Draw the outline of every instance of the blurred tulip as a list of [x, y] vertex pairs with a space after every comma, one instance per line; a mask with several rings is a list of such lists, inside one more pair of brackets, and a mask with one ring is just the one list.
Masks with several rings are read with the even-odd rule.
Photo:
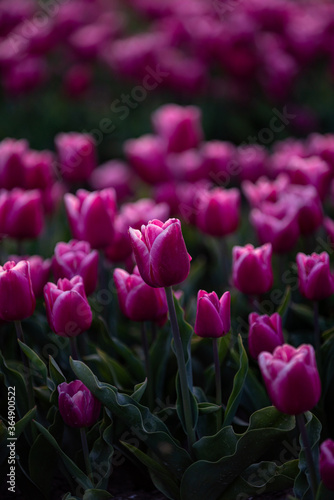
[[165, 141], [159, 137], [151, 135], [145, 135], [137, 139], [133, 139], [125, 141], [124, 149], [127, 160], [141, 179], [150, 184], [158, 184], [169, 180], [172, 177], [167, 169], [166, 163], [167, 153]]
[[235, 232], [239, 224], [240, 214], [240, 194], [239, 190], [235, 188], [227, 190], [219, 188], [216, 188], [202, 196], [200, 200], [196, 222], [197, 227], [203, 232], [210, 235], [218, 237], [222, 237]]
[[298, 271], [299, 287], [300, 293], [310, 300], [317, 301], [324, 299], [330, 296], [334, 293], [334, 277], [331, 272], [329, 256], [327, 252], [323, 252], [319, 254], [313, 253], [310, 255], [306, 255], [302, 253], [298, 253], [296, 258]]
[[280, 315], [277, 312], [270, 316], [266, 315], [261, 316], [256, 313], [251, 313], [249, 316], [249, 324], [248, 345], [251, 356], [256, 360], [260, 353], [264, 351], [272, 353], [276, 347], [283, 344], [284, 340], [282, 328], [282, 320]]
[[45, 285], [48, 281], [51, 270], [51, 260], [49, 259], [44, 260], [41, 256], [37, 255], [29, 256], [23, 256], [11, 255], [9, 259], [14, 262], [18, 263], [22, 261], [27, 261], [30, 265], [30, 272], [33, 291], [36, 298], [43, 297], [43, 290]]
[[330, 491], [334, 491], [334, 441], [330, 439], [326, 439], [320, 446], [320, 463], [319, 461], [320, 469], [320, 475], [321, 479], [324, 484]]
[[79, 182], [87, 180], [96, 166], [97, 166], [96, 151], [94, 140], [90, 135], [73, 132], [61, 133], [55, 137], [55, 143], [60, 165], [59, 166], [60, 173], [67, 182]]
[[273, 275], [271, 262], [272, 250], [272, 244], [266, 244], [257, 248], [250, 244], [248, 244], [243, 247], [238, 246], [233, 247], [232, 254], [232, 277], [234, 286], [243, 293], [253, 295], [263, 294], [269, 291], [273, 283]]
[[133, 193], [132, 184], [133, 186], [133, 175], [126, 163], [119, 160], [111, 160], [95, 169], [89, 179], [90, 186], [95, 190], [101, 190], [107, 188], [113, 188], [116, 193], [117, 201], [120, 202], [122, 201]]
[[22, 139], [18, 140], [7, 138], [0, 142], [0, 188], [11, 189], [18, 187], [25, 187], [25, 177], [24, 154], [28, 152], [29, 145], [27, 141]]
[[41, 196], [39, 190], [24, 191], [18, 188], [11, 191], [0, 190], [0, 230], [2, 234], [7, 235], [12, 238], [18, 239], [35, 238], [42, 232], [44, 224], [44, 214]]
[[19, 321], [29, 317], [32, 315], [35, 309], [36, 302], [33, 290], [30, 269], [30, 264], [26, 261], [22, 261], [16, 264], [14, 261], [8, 261], [2, 266], [0, 266], [0, 293], [1, 297], [0, 306], [0, 318], [5, 321]]

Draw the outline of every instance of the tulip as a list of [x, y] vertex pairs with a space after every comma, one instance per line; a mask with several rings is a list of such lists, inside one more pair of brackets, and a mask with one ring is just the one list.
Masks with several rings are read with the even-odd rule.
[[82, 189], [77, 191], [76, 196], [67, 193], [64, 198], [65, 206], [71, 229], [72, 234], [75, 239], [88, 241], [92, 247], [97, 249], [106, 247], [112, 243], [114, 230], [114, 220], [116, 212], [115, 191], [111, 188], [99, 191], [91, 192]]
[[254, 182], [255, 182], [262, 176], [266, 175], [267, 170], [268, 156], [266, 149], [260, 146], [256, 145], [246, 145], [248, 146], [239, 147], [237, 150], [236, 161], [239, 166], [238, 172], [239, 176], [242, 181], [248, 180]]
[[228, 142], [218, 141], [211, 141], [204, 143], [201, 149], [201, 153], [205, 170], [208, 174], [209, 178], [220, 184], [225, 181], [226, 185], [229, 181], [233, 172], [232, 166], [235, 159], [236, 150], [235, 146]]
[[321, 479], [328, 490], [334, 491], [334, 441], [330, 439], [326, 439], [320, 446], [320, 463], [319, 461], [320, 469], [320, 473]]
[[326, 231], [329, 237], [330, 242], [332, 247], [334, 247], [334, 221], [328, 217], [325, 217], [323, 221], [323, 224]]
[[318, 402], [320, 398], [321, 390], [320, 379], [316, 362], [314, 348], [310, 345], [303, 344], [297, 348], [286, 344], [276, 347], [273, 353], [263, 352], [259, 355], [258, 360], [259, 366], [268, 392], [272, 402], [279, 411], [292, 415], [297, 415], [311, 410]]
[[167, 141], [169, 152], [181, 152], [198, 146], [202, 139], [203, 134], [201, 124], [201, 113], [198, 107], [192, 106], [183, 107], [175, 104], [168, 104], [161, 107], [153, 113], [152, 118], [153, 126], [156, 133], [161, 137]]
[[82, 134], [74, 132], [58, 134], [55, 139], [55, 142], [60, 164], [60, 172], [65, 180], [69, 182], [79, 182], [87, 180], [97, 165], [95, 145], [92, 137], [87, 134]]
[[33, 291], [36, 298], [43, 296], [43, 290], [45, 285], [48, 281], [51, 269], [51, 260], [49, 259], [44, 260], [41, 256], [37, 255], [31, 256], [23, 256], [11, 255], [10, 260], [16, 263], [21, 261], [25, 261], [29, 262], [30, 266], [30, 272]]
[[301, 235], [307, 235], [311, 234], [320, 227], [323, 221], [323, 213], [322, 204], [319, 195], [313, 186], [307, 186], [291, 185], [287, 187], [286, 194], [282, 194], [282, 200], [288, 204], [295, 205], [297, 208], [297, 215], [299, 228]]
[[133, 194], [132, 186], [133, 182], [133, 175], [129, 167], [125, 163], [118, 160], [111, 160], [95, 169], [89, 179], [90, 186], [95, 190], [101, 190], [107, 188], [113, 188], [116, 193], [117, 201], [119, 202]]
[[330, 264], [329, 255], [325, 252], [318, 254], [314, 253], [308, 256], [302, 253], [298, 253], [296, 258], [298, 271], [300, 293], [310, 300], [317, 301], [324, 299], [330, 296], [334, 293], [334, 278], [330, 270]]
[[34, 312], [36, 301], [33, 290], [30, 269], [30, 263], [26, 261], [22, 261], [16, 264], [14, 261], [8, 261], [2, 266], [0, 266], [0, 294], [1, 298], [0, 305], [0, 318], [5, 321], [20, 321], [31, 316]]
[[197, 310], [194, 331], [198, 336], [203, 337], [218, 338], [224, 336], [229, 332], [231, 324], [230, 311], [230, 292], [225, 292], [220, 299], [215, 292], [209, 293], [203, 290], [199, 290], [197, 298]]
[[164, 290], [160, 288], [153, 288], [145, 283], [139, 273], [137, 268], [134, 269], [133, 274], [128, 273], [122, 269], [118, 268], [114, 272], [114, 280], [118, 296], [120, 307], [124, 315], [133, 321], [155, 321], [162, 325], [167, 319], [167, 311], [168, 309]]
[[181, 224], [178, 219], [169, 219], [164, 223], [156, 219], [149, 222], [147, 226], [143, 225], [141, 231], [130, 228], [129, 231], [133, 251], [140, 274], [145, 282], [149, 285], [155, 287], [168, 287], [183, 282], [187, 277], [190, 270], [190, 257], [187, 251], [184, 240], [182, 235]]
[[240, 198], [240, 192], [236, 188], [227, 190], [219, 188], [216, 188], [211, 191], [207, 191], [206, 195], [202, 196], [200, 200], [196, 222], [199, 229], [205, 233], [213, 236], [220, 237], [233, 233], [237, 228], [239, 224]]
[[187, 182], [194, 183], [206, 178], [208, 174], [205, 163], [204, 163], [202, 158], [197, 149], [191, 149], [178, 153], [172, 153], [168, 155], [167, 162], [167, 168], [171, 173], [173, 178], [181, 182]]
[[35, 238], [41, 233], [44, 223], [43, 209], [41, 196], [39, 190], [25, 191], [17, 188], [9, 192], [4, 190], [0, 192], [0, 232], [16, 239]]
[[51, 283], [47, 283], [44, 288], [44, 296], [48, 321], [51, 328], [57, 335], [64, 337], [75, 337], [90, 328], [92, 321], [92, 312], [86, 297], [83, 280], [80, 276], [76, 276], [70, 280], [66, 278], [58, 280], [57, 285]]
[[256, 313], [251, 313], [249, 316], [249, 324], [248, 345], [251, 356], [255, 359], [257, 359], [260, 353], [264, 351], [272, 353], [276, 347], [283, 344], [284, 340], [282, 328], [282, 320], [280, 315], [277, 312], [270, 316], [266, 315], [261, 316]]
[[291, 158], [287, 164], [286, 169], [286, 173], [290, 176], [291, 183], [303, 185], [313, 185], [316, 189], [321, 199], [324, 199], [328, 191], [331, 177], [331, 170], [326, 162], [315, 156], [307, 158], [301, 158], [296, 156]]
[[0, 142], [0, 188], [11, 189], [15, 187], [24, 187], [25, 174], [25, 170], [23, 158], [25, 153], [28, 151], [28, 142], [25, 140], [18, 140], [7, 138]]
[[89, 427], [96, 423], [100, 414], [101, 404], [83, 383], [79, 380], [74, 380], [68, 384], [64, 382], [57, 386], [58, 394], [59, 394], [58, 403], [60, 413], [64, 421], [68, 426], [76, 428]]
[[242, 190], [252, 208], [261, 208], [262, 202], [270, 202], [274, 203], [277, 202], [281, 195], [287, 188], [289, 184], [289, 180], [288, 176], [284, 174], [280, 174], [275, 180], [269, 180], [268, 178], [264, 177], [259, 178], [255, 184], [249, 181], [244, 181], [242, 184]]
[[99, 256], [96, 250], [92, 251], [88, 242], [84, 241], [71, 240], [71, 241], [67, 243], [61, 242], [57, 243], [52, 261], [52, 268], [56, 279], [65, 278], [70, 279], [77, 275], [81, 276], [83, 280], [85, 288], [85, 293], [88, 295], [92, 294], [96, 289], [98, 277], [98, 266]]
[[162, 182], [168, 181], [171, 177], [166, 165], [167, 153], [166, 144], [164, 140], [159, 137], [151, 135], [145, 135], [137, 139], [132, 139], [125, 142], [124, 151], [127, 159], [129, 163], [142, 180], [150, 184], [158, 184]]
[[29, 150], [23, 154], [23, 161], [25, 170], [24, 175], [24, 188], [29, 190], [34, 189], [39, 189], [44, 190], [49, 188], [53, 185], [54, 181], [53, 169], [54, 157], [52, 153], [48, 151], [39, 151]]
[[271, 263], [272, 249], [271, 244], [266, 244], [257, 248], [248, 243], [245, 247], [235, 246], [232, 251], [232, 277], [234, 286], [243, 293], [253, 295], [262, 294], [268, 292], [272, 286], [273, 282], [273, 275]]
[[129, 234], [129, 227], [122, 216], [118, 214], [115, 219], [114, 228], [114, 234], [112, 244], [104, 249], [104, 253], [107, 259], [111, 262], [124, 262], [131, 257], [132, 252], [132, 248], [130, 239]]

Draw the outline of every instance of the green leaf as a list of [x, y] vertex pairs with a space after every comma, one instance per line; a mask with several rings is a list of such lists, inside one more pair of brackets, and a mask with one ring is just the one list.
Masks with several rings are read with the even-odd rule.
[[226, 335], [225, 335], [218, 340], [218, 351], [220, 364], [222, 364], [225, 358], [228, 353], [230, 348], [231, 336], [231, 332], [230, 332]]
[[[1, 352], [0, 353], [0, 373], [4, 374], [5, 383], [6, 387], [15, 387], [16, 403], [17, 412], [21, 418], [27, 413], [29, 409], [28, 400], [28, 396], [26, 387], [24, 379], [21, 373], [16, 370], [9, 367], [8, 366]], [[20, 365], [25, 376], [29, 376], [28, 375], [24, 366]]]
[[90, 480], [80, 469], [62, 450], [58, 444], [55, 438], [51, 435], [49, 431], [36, 421], [34, 422], [38, 429], [41, 433], [49, 442], [55, 449], [61, 458], [72, 477], [76, 480], [79, 485], [86, 489], [91, 489], [95, 487]]
[[168, 466], [173, 474], [177, 477], [181, 477], [184, 470], [192, 463], [189, 454], [174, 440], [167, 427], [160, 419], [155, 416], [145, 407], [141, 405], [129, 396], [119, 393], [116, 388], [108, 384], [101, 383], [88, 367], [84, 363], [77, 361], [71, 359], [71, 365], [73, 370], [76, 375], [89, 389], [109, 410], [129, 427], [134, 436], [145, 442], [147, 446], [151, 449], [160, 460]]
[[[305, 449], [300, 435], [300, 440], [301, 450], [299, 456], [299, 467], [300, 471], [295, 481], [294, 488], [294, 494], [302, 500], [308, 500], [313, 498], [309, 473], [308, 462], [307, 464]], [[305, 412], [306, 422], [306, 430], [313, 457], [313, 461], [316, 467], [316, 471], [319, 481], [319, 471], [318, 467], [319, 461], [319, 446], [322, 427], [320, 421], [310, 412]]]
[[67, 381], [63, 373], [57, 363], [52, 356], [49, 356], [49, 370], [50, 376], [56, 387], [62, 383]]
[[147, 385], [147, 379], [145, 379], [145, 381], [135, 386], [133, 394], [131, 396], [135, 401], [140, 402], [142, 397], [145, 392]]
[[238, 336], [239, 356], [239, 368], [234, 378], [232, 391], [230, 396], [228, 400], [225, 412], [224, 421], [223, 425], [226, 426], [230, 425], [233, 419], [238, 408], [245, 382], [248, 370], [248, 358], [245, 350], [243, 346], [241, 335]]
[[221, 409], [221, 407], [215, 404], [211, 403], [198, 403], [199, 416], [200, 415], [204, 415], [211, 414], [217, 412]]
[[[0, 465], [8, 455], [9, 451], [8, 445], [10, 441], [8, 440], [9, 436], [8, 431], [4, 423], [0, 420]], [[36, 414], [36, 408], [33, 408], [20, 420], [15, 423], [15, 436], [12, 436], [18, 439], [26, 427], [32, 420]]]
[[47, 368], [45, 364], [35, 352], [29, 347], [18, 339], [18, 342], [21, 349], [30, 361], [30, 368], [34, 376], [39, 377], [42, 381], [45, 386], [47, 383]]
[[164, 493], [169, 499], [174, 500], [179, 500], [179, 488], [178, 484], [174, 480], [173, 476], [166, 467], [164, 467], [158, 462], [137, 448], [125, 442], [121, 443], [142, 462], [149, 470], [154, 476], [154, 478], [158, 481], [159, 487], [157, 484], [158, 489]]
[[90, 490], [86, 490], [83, 496], [83, 500], [107, 500], [113, 497], [111, 494], [104, 490], [98, 489], [88, 489]]
[[152, 376], [155, 385], [155, 389], [154, 393], [156, 398], [159, 399], [163, 398], [163, 394], [165, 382], [166, 370], [168, 361], [170, 354], [170, 348], [172, 336], [171, 329], [167, 328], [166, 330], [160, 331], [155, 341], [150, 349], [150, 357]]
[[[111, 375], [111, 379], [114, 384], [121, 389], [132, 386], [132, 380], [127, 370], [120, 364], [116, 360], [112, 358], [106, 353], [100, 349], [97, 348], [97, 352], [99, 357], [98, 361], [102, 364], [104, 369]], [[145, 374], [143, 374], [142, 379], [145, 378]]]
[[[90, 459], [97, 489], [107, 489], [109, 480], [112, 470], [112, 461], [114, 450], [112, 444], [112, 431], [113, 433], [112, 424], [109, 418], [105, 415], [99, 428], [100, 436], [95, 442], [90, 453]], [[96, 481], [97, 476], [100, 478]]]
[[317, 500], [334, 500], [334, 491], [331, 491], [327, 489], [323, 483], [324, 482], [321, 482], [318, 488], [316, 499]]
[[281, 303], [277, 310], [278, 314], [283, 318], [285, 314], [286, 314], [290, 304], [291, 298], [291, 287], [289, 286], [287, 286], [285, 290], [283, 298]]
[[256, 462], [277, 442], [281, 442], [295, 427], [295, 417], [279, 413], [274, 407], [267, 407], [252, 414], [248, 429], [242, 434], [235, 434], [231, 426], [225, 427], [214, 436], [204, 437], [193, 446], [199, 460], [188, 468], [183, 477], [181, 484], [181, 500], [201, 500], [206, 497], [212, 500], [218, 500], [230, 484], [249, 467]]
[[143, 380], [145, 377], [145, 370], [143, 365], [139, 359], [133, 354], [132, 350], [123, 343], [118, 339], [114, 337], [111, 337], [111, 345], [114, 349], [117, 355], [121, 357], [125, 363], [126, 366], [136, 380]]

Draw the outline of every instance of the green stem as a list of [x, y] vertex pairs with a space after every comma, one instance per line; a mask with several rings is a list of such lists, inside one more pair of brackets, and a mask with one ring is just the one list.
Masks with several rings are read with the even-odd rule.
[[195, 432], [193, 427], [193, 423], [190, 398], [189, 388], [187, 380], [186, 366], [184, 356], [180, 333], [175, 310], [172, 287], [165, 287], [165, 290], [173, 336], [180, 380], [182, 400], [185, 422], [189, 450], [190, 452], [195, 441]]
[[318, 359], [320, 359], [320, 347], [321, 345], [319, 319], [319, 303], [316, 301], [314, 301], [314, 336], [316, 351]]
[[[24, 365], [26, 372], [26, 376], [23, 378], [26, 380], [26, 384], [28, 395], [29, 407], [31, 408], [35, 406], [34, 399], [34, 395], [32, 383], [32, 373], [29, 360], [22, 351], [20, 348], [22, 361]], [[17, 337], [21, 342], [25, 343], [24, 335], [22, 326], [21, 321], [14, 321]]]
[[77, 342], [76, 337], [70, 337], [69, 339], [70, 341], [71, 355], [74, 360], [80, 360], [77, 347]]
[[87, 475], [91, 480], [93, 483], [93, 477], [91, 465], [89, 457], [89, 452], [86, 434], [85, 428], [81, 427], [83, 428], [80, 428], [80, 435], [81, 439], [82, 447], [85, 463]]
[[153, 383], [151, 365], [150, 361], [149, 352], [148, 342], [147, 337], [145, 324], [143, 321], [141, 330], [142, 338], [142, 343], [144, 354], [145, 367], [147, 379], [148, 397], [149, 403], [149, 407], [152, 412], [154, 404]]
[[[221, 374], [219, 357], [218, 348], [218, 342], [217, 338], [212, 338], [213, 344], [213, 353], [215, 369], [216, 392], [216, 402], [217, 406], [222, 406], [222, 397], [221, 378]], [[221, 408], [218, 412], [217, 419], [217, 433], [220, 429], [222, 424], [222, 413]]]
[[152, 344], [156, 341], [157, 335], [157, 331], [156, 324], [153, 320], [151, 323], [151, 340]]
[[296, 419], [297, 423], [301, 436], [302, 444], [305, 451], [306, 459], [308, 466], [311, 484], [311, 488], [313, 497], [315, 500], [318, 485], [317, 482], [317, 477], [314, 463], [310, 445], [308, 437], [307, 430], [305, 425], [304, 414], [296, 415]]

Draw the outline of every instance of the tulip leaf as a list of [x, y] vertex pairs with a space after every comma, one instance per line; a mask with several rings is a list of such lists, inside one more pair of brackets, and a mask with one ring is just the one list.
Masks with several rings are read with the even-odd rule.
[[198, 403], [199, 416], [200, 415], [205, 415], [217, 412], [222, 409], [221, 408], [221, 407], [215, 404], [211, 403]]
[[88, 367], [82, 362], [71, 359], [71, 365], [73, 370], [76, 375], [89, 389], [109, 410], [129, 427], [134, 436], [145, 442], [146, 444], [159, 459], [168, 466], [170, 470], [175, 476], [180, 478], [184, 470], [192, 463], [189, 455], [178, 443], [171, 435], [166, 425], [157, 417], [150, 412], [149, 409], [141, 405], [129, 396], [118, 392], [116, 388], [108, 384], [101, 383]]
[[243, 346], [241, 335], [238, 336], [239, 356], [239, 368], [234, 378], [232, 391], [227, 403], [224, 419], [224, 426], [230, 425], [233, 420], [239, 404], [243, 391], [248, 370], [248, 358], [245, 350]]
[[90, 480], [82, 471], [63, 451], [58, 444], [57, 440], [53, 437], [49, 431], [39, 423], [35, 420], [34, 422], [38, 429], [41, 433], [49, 442], [55, 449], [63, 461], [65, 466], [70, 474], [77, 482], [81, 486], [86, 489], [91, 489], [95, 487]]
[[220, 364], [222, 364], [225, 358], [228, 353], [230, 347], [231, 337], [231, 332], [229, 332], [218, 340], [218, 348], [219, 358]]
[[[188, 383], [189, 388], [192, 393], [193, 389], [192, 368], [191, 357], [191, 341], [193, 334], [193, 329], [190, 324], [185, 321], [184, 316], [184, 311], [181, 306], [175, 295], [173, 295], [175, 308], [181, 339], [184, 355], [187, 373]], [[174, 351], [174, 341], [172, 344]]]
[[126, 367], [131, 373], [136, 380], [143, 380], [145, 377], [145, 370], [143, 365], [139, 359], [133, 353], [129, 347], [128, 347], [118, 339], [114, 337], [111, 337], [111, 345], [114, 349], [117, 355], [119, 356], [124, 360]]
[[[308, 500], [313, 498], [310, 479], [308, 464], [306, 458], [305, 448], [304, 447], [301, 436], [300, 437], [300, 444], [301, 448], [299, 456], [299, 473], [295, 480], [294, 489], [294, 494], [302, 500]], [[319, 445], [322, 427], [320, 421], [310, 412], [305, 412], [306, 422], [306, 429], [314, 463], [316, 467], [316, 472], [319, 482], [319, 472], [317, 464], [319, 464]], [[303, 414], [301, 418], [304, 418]]]
[[84, 492], [83, 499], [81, 500], [107, 500], [113, 497], [112, 496], [109, 492], [108, 492], [104, 490], [98, 489], [89, 489]]
[[291, 298], [291, 287], [289, 286], [287, 286], [285, 290], [283, 298], [280, 305], [277, 310], [277, 313], [283, 318], [287, 312], [290, 304]]
[[145, 379], [145, 381], [139, 384], [138, 384], [134, 387], [134, 391], [132, 395], [131, 396], [133, 399], [139, 403], [140, 402], [143, 395], [144, 394], [147, 387], [147, 379]]
[[218, 500], [228, 487], [249, 467], [257, 461], [272, 448], [273, 444], [279, 442], [295, 428], [295, 418], [278, 412], [273, 406], [255, 412], [251, 417], [248, 429], [242, 434], [235, 434], [231, 426], [224, 427], [216, 435], [205, 437], [194, 444], [193, 448], [199, 460], [189, 467], [182, 478], [181, 487], [181, 500], [200, 500], [204, 498], [210, 498], [210, 500]]
[[[0, 373], [3, 374], [6, 387], [15, 387], [15, 403], [18, 415], [21, 419], [27, 413], [29, 409], [27, 388], [25, 383], [24, 378], [20, 372], [13, 368], [9, 367], [4, 358], [0, 351]], [[18, 364], [19, 369], [26, 375], [26, 370], [23, 364]]]
[[19, 345], [21, 349], [30, 361], [30, 369], [32, 372], [32, 374], [41, 379], [44, 385], [48, 384], [47, 383], [47, 368], [45, 364], [35, 352], [28, 346], [19, 340], [18, 341]]
[[160, 331], [157, 337], [150, 350], [150, 357], [152, 376], [155, 386], [155, 391], [154, 393], [156, 398], [161, 399], [163, 396], [166, 368], [170, 353], [170, 349], [172, 334], [170, 328], [165, 329], [167, 330]]
[[[174, 479], [172, 474], [170, 474], [169, 470], [158, 462], [140, 450], [136, 447], [124, 442], [121, 443], [132, 453], [137, 457], [139, 461], [145, 465], [153, 476], [152, 479], [156, 487], [168, 498], [172, 500], [179, 500], [179, 487], [177, 483]], [[155, 479], [156, 481], [158, 484], [155, 483]]]
[[293, 486], [293, 482], [298, 472], [298, 460], [294, 460], [278, 466], [275, 462], [261, 462], [250, 466], [229, 486], [219, 498], [219, 500], [228, 500], [238, 498], [245, 498], [241, 495], [254, 496], [272, 493], [279, 491], [283, 491]]
[[317, 495], [315, 500], [334, 500], [334, 491], [331, 491], [326, 488], [323, 482], [321, 482], [318, 488]]
[[101, 423], [99, 431], [101, 436], [96, 440], [90, 453], [90, 459], [92, 466], [95, 481], [97, 489], [106, 489], [108, 485], [109, 480], [112, 470], [112, 459], [114, 451], [112, 444], [112, 437], [113, 427], [109, 419], [106, 415]]
[[49, 370], [50, 376], [56, 387], [62, 383], [67, 381], [63, 373], [57, 363], [52, 356], [49, 356]]
[[[112, 381], [118, 388], [122, 389], [132, 386], [132, 380], [129, 374], [125, 368], [114, 359], [107, 354], [103, 351], [97, 348], [97, 352], [99, 356], [99, 362], [102, 363], [104, 368], [110, 373]], [[145, 372], [142, 377], [145, 378]]]
[[[10, 438], [8, 431], [3, 421], [0, 421], [0, 465], [7, 456], [9, 452], [9, 448], [6, 446], [11, 442], [7, 439]], [[15, 423], [15, 438], [18, 439], [26, 427], [32, 420], [36, 415], [36, 406], [29, 411], [27, 413], [24, 417]]]

